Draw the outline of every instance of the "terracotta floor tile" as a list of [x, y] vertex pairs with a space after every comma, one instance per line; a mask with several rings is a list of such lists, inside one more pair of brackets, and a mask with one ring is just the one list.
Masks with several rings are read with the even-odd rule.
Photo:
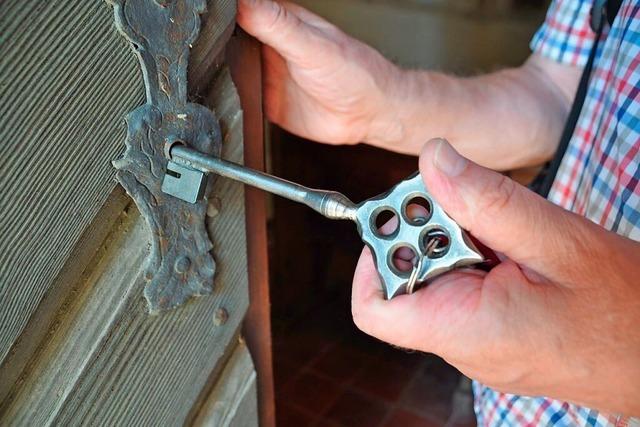
[[329, 303], [311, 313], [306, 317], [304, 323], [299, 326], [303, 332], [318, 334], [337, 340], [345, 336], [353, 324], [351, 317], [350, 305], [346, 307], [342, 307], [338, 305]]
[[451, 411], [451, 403], [452, 389], [443, 387], [436, 379], [422, 376], [417, 376], [406, 389], [401, 400], [401, 406], [402, 406], [420, 415], [440, 421], [443, 423], [447, 420]]
[[321, 373], [334, 379], [339, 382], [344, 383], [351, 381], [371, 360], [367, 353], [349, 346], [341, 344], [336, 344], [310, 366], [311, 370]]
[[460, 372], [442, 359], [434, 355], [428, 355], [430, 356], [427, 361], [422, 370], [423, 372], [423, 376], [439, 383], [448, 389], [455, 389], [461, 376]]
[[345, 427], [341, 424], [330, 420], [322, 419], [314, 423], [313, 427]]
[[291, 405], [284, 403], [279, 403], [276, 407], [276, 425], [279, 427], [305, 427], [313, 424], [314, 417], [311, 415]]
[[420, 416], [411, 412], [401, 409], [396, 409], [391, 415], [385, 423], [383, 427], [440, 427], [441, 424]]
[[278, 399], [294, 404], [311, 413], [321, 415], [332, 405], [342, 392], [342, 390], [336, 383], [309, 372], [305, 372], [286, 387], [278, 397]]
[[[406, 352], [368, 336], [357, 329], [350, 318], [349, 309], [324, 306], [309, 314], [309, 319], [297, 319], [278, 329], [278, 336], [274, 338], [274, 370], [276, 390], [277, 427], [396, 427], [432, 427], [444, 424], [451, 411], [451, 400], [460, 374], [441, 359], [427, 354]], [[318, 317], [324, 312], [332, 319], [323, 321]]]
[[476, 427], [477, 425], [476, 415], [474, 411], [474, 400], [471, 380], [461, 377], [452, 398], [452, 407], [451, 416], [449, 417], [448, 424], [451, 427]]
[[359, 373], [354, 381], [353, 386], [365, 393], [374, 395], [382, 399], [391, 404], [395, 403], [400, 397], [412, 378], [421, 373], [415, 372], [399, 366], [394, 363], [382, 360], [376, 360]]
[[389, 407], [384, 403], [350, 390], [343, 393], [326, 414], [326, 420], [336, 422], [345, 427], [376, 427], [381, 425], [389, 411]]
[[285, 355], [285, 357], [299, 361], [303, 366], [307, 363], [315, 359], [326, 351], [333, 343], [329, 338], [316, 334], [298, 332], [296, 333], [288, 333], [286, 337], [274, 343], [273, 353], [276, 358], [280, 355]]
[[289, 383], [292, 379], [299, 375], [304, 363], [303, 361], [292, 358], [282, 354], [276, 355], [274, 354], [273, 366], [275, 387], [277, 391], [283, 390]]
[[345, 336], [343, 339], [342, 344], [356, 348], [362, 351], [366, 351], [371, 357], [376, 356], [385, 348], [389, 347], [389, 344], [383, 342], [364, 333], [357, 328], [351, 319], [345, 324], [344, 328]]
[[384, 345], [378, 356], [380, 358], [384, 360], [398, 365], [416, 372], [423, 370], [425, 365], [429, 363], [431, 358], [436, 357], [422, 352], [410, 351], [389, 345]]

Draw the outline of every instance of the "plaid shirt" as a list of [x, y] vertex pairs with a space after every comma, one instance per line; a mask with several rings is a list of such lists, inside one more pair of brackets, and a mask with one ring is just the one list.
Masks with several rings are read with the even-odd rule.
[[[584, 216], [608, 229], [640, 242], [640, 0], [624, 0], [612, 27], [605, 29], [600, 42], [584, 107], [549, 197], [552, 202]], [[476, 398], [475, 405], [479, 426], [522, 425], [568, 426], [623, 426], [640, 425], [638, 420], [612, 414], [606, 414], [568, 403], [540, 397], [532, 398], [499, 393], [477, 383], [473, 385]], [[532, 51], [565, 64], [582, 66], [586, 64], [595, 36], [589, 25], [590, 10], [594, 0], [553, 0], [545, 22], [533, 38], [531, 45]]]

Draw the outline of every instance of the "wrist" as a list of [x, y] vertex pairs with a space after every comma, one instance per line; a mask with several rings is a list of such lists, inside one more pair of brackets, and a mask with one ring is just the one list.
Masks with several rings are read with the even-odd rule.
[[413, 155], [417, 155], [425, 142], [435, 135], [431, 134], [433, 130], [429, 128], [433, 117], [430, 101], [434, 92], [431, 87], [430, 74], [422, 71], [406, 70], [394, 66], [394, 70], [382, 85], [381, 96], [377, 103], [379, 107], [371, 122], [366, 142], [372, 145], [398, 152]]
[[411, 102], [408, 98], [411, 94], [410, 87], [415, 85], [414, 81], [416, 77], [413, 71], [401, 69], [393, 64], [389, 64], [389, 70], [378, 84], [379, 90], [374, 101], [377, 108], [371, 118], [365, 142], [371, 145], [395, 151], [401, 151], [402, 146], [408, 135], [410, 125], [406, 121], [407, 116], [406, 111], [408, 106]]

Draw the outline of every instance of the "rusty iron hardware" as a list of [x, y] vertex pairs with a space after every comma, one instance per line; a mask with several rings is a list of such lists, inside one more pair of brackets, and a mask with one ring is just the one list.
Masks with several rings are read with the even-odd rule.
[[[187, 69], [190, 46], [197, 37], [200, 29], [200, 16], [205, 10], [206, 0], [107, 0], [113, 7], [117, 29], [129, 42], [139, 60], [146, 89], [146, 103], [128, 114], [126, 119], [128, 130], [125, 155], [113, 162], [117, 170], [116, 177], [136, 203], [150, 230], [151, 248], [142, 277], [147, 281], [144, 292], [151, 314], [179, 306], [192, 297], [211, 293], [216, 265], [211, 254], [212, 245], [205, 226], [207, 185], [206, 174], [168, 163], [164, 150], [167, 141], [184, 140], [201, 152], [218, 156], [221, 149], [221, 133], [216, 115], [204, 106], [187, 101]], [[195, 192], [191, 194], [189, 204], [169, 195], [173, 178], [189, 179]]]
[[[399, 295], [414, 293], [417, 285], [453, 269], [482, 263], [485, 259], [461, 227], [451, 219], [429, 194], [420, 175], [416, 173], [386, 193], [356, 205], [345, 196], [337, 192], [311, 189], [295, 183], [232, 163], [216, 157], [207, 155], [187, 146], [182, 142], [168, 143], [165, 151], [171, 159], [171, 163], [189, 172], [179, 176], [165, 177], [171, 181], [171, 195], [193, 204], [193, 195], [200, 190], [193, 187], [191, 173], [215, 173], [307, 205], [328, 218], [354, 221], [364, 242], [372, 251], [386, 298], [390, 299]], [[385, 213], [390, 213], [397, 217], [397, 225], [391, 233], [382, 233], [378, 219]], [[398, 268], [395, 257], [401, 249], [411, 254], [413, 269]], [[424, 207], [417, 216], [410, 211], [414, 205]]]

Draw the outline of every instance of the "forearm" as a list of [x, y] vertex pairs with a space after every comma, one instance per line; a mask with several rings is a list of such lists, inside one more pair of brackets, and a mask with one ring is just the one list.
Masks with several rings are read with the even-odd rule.
[[390, 104], [384, 107], [385, 118], [374, 125], [369, 143], [395, 151], [411, 154], [417, 153], [425, 142], [432, 137], [443, 137], [449, 140], [461, 154], [483, 165], [494, 169], [503, 170], [524, 166], [539, 164], [550, 158], [555, 151], [564, 125], [580, 73], [580, 69], [571, 69], [534, 56], [523, 66], [476, 77], [463, 78], [427, 71], [403, 71], [394, 79]]

